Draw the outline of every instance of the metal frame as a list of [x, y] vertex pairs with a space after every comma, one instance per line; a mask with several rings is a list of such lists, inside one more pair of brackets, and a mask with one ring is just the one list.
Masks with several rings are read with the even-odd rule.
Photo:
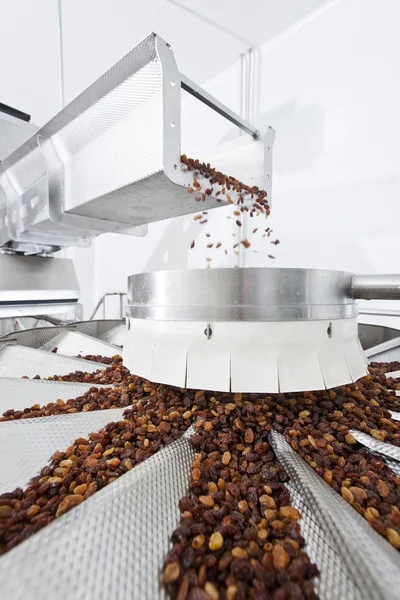
[[95, 307], [89, 318], [90, 321], [93, 320], [98, 310], [102, 305], [103, 309], [103, 319], [107, 319], [105, 314], [106, 310], [105, 299], [110, 296], [119, 296], [119, 307], [120, 317], [121, 321], [124, 317], [123, 304], [123, 296], [127, 296], [126, 292], [110, 292], [102, 295]]

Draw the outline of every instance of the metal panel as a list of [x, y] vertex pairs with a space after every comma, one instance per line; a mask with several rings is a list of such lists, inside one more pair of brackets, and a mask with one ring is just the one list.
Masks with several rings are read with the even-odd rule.
[[99, 340], [100, 339], [108, 343], [113, 344], [117, 346], [123, 346], [125, 340], [126, 328], [125, 321], [117, 325], [105, 333], [99, 336]]
[[[192, 428], [179, 440], [145, 461], [17, 547], [0, 559], [0, 584], [3, 594], [16, 600], [52, 599], [56, 596], [61, 600], [76, 598], [107, 600], [111, 597], [117, 600], [129, 598], [144, 600], [164, 599], [166, 595], [160, 581], [160, 573], [164, 559], [170, 545], [170, 537], [179, 519], [178, 501], [187, 491], [194, 451], [189, 441]], [[328, 488], [327, 496], [321, 495], [320, 485], [327, 487], [309, 467], [296, 455], [301, 464], [293, 466], [295, 474], [289, 487], [293, 505], [301, 510], [301, 532], [306, 541], [306, 550], [319, 567], [321, 574], [316, 582], [316, 590], [322, 600], [360, 600], [366, 597], [365, 590], [372, 590], [367, 598], [395, 600], [399, 597], [396, 586], [393, 596], [385, 593], [392, 584], [398, 559], [394, 550], [371, 529], [359, 516]], [[365, 560], [359, 558], [364, 549], [359, 540], [368, 540]], [[365, 561], [373, 553], [374, 559], [370, 569], [365, 567]], [[386, 582], [374, 579], [385, 570]], [[312, 491], [304, 494], [305, 486], [312, 482]], [[324, 502], [329, 512], [319, 510]], [[348, 521], [349, 511], [356, 516]], [[353, 546], [358, 546], [358, 552], [353, 553]], [[347, 527], [347, 535], [341, 537]], [[285, 448], [286, 443], [278, 436]]]
[[366, 433], [355, 430], [351, 430], [352, 434], [357, 441], [373, 452], [379, 455], [390, 463], [389, 465], [396, 474], [400, 476], [400, 448], [395, 446], [392, 444], [379, 441]]
[[31, 123], [25, 120], [12, 115], [0, 110], [0, 161], [2, 161], [37, 131], [38, 127]]
[[[379, 325], [373, 325], [362, 323], [358, 323], [358, 330], [360, 341], [364, 350], [372, 347], [399, 336], [400, 331], [392, 328]], [[359, 320], [362, 320], [362, 311], [360, 314]]]
[[[119, 319], [97, 319], [99, 320], [81, 321], [74, 324], [69, 324], [68, 329], [72, 329], [93, 337], [99, 338], [115, 327], [124, 322]], [[113, 343], [112, 341], [108, 341], [108, 343]]]
[[59, 399], [66, 400], [79, 397], [92, 387], [100, 388], [109, 386], [88, 384], [86, 383], [61, 382], [0, 377], [0, 415], [9, 409], [22, 410], [33, 405], [38, 404], [42, 406], [52, 402], [56, 402]]
[[65, 449], [69, 446], [79, 437], [86, 437], [90, 432], [99, 430], [109, 422], [121, 420], [125, 408], [64, 415], [57, 415], [32, 419], [0, 422], [0, 494], [10, 491], [18, 487], [25, 487], [31, 478], [38, 474], [39, 470], [49, 462], [51, 456], [56, 450]]
[[107, 357], [112, 357], [118, 354], [120, 350], [118, 347], [107, 343], [103, 341], [76, 331], [67, 331], [69, 330], [63, 332], [41, 347], [42, 350], [49, 351], [51, 352], [54, 348], [57, 348], [57, 354], [69, 356], [86, 355], [96, 355]]
[[72, 302], [78, 300], [80, 293], [79, 286], [72, 259], [59, 259], [46, 257], [30, 256], [6, 255], [0, 254], [0, 309], [2, 304], [42, 303], [50, 303], [56, 301]]
[[1, 343], [5, 342], [38, 349], [54, 338], [65, 330], [64, 326], [49, 326], [47, 327], [43, 327], [30, 329], [8, 333], [0, 338]]
[[0, 589], [5, 598], [16, 600], [44, 600], [81, 598], [87, 600], [122, 600], [133, 599], [148, 600], [165, 599], [165, 594], [160, 579], [160, 570], [170, 544], [170, 537], [177, 524], [179, 513], [178, 500], [187, 493], [189, 473], [194, 453], [188, 439], [181, 438], [88, 499], [79, 506], [58, 519], [0, 559]]
[[26, 376], [31, 377], [39, 376], [45, 378], [55, 375], [65, 375], [75, 371], [94, 372], [100, 369], [104, 369], [108, 366], [100, 363], [63, 356], [53, 353], [20, 346], [6, 345], [2, 348], [0, 344], [0, 376], [7, 377], [22, 377]]
[[[66, 325], [41, 327], [8, 333], [0, 338], [0, 342], [6, 341], [10, 341], [22, 346], [28, 346], [34, 348], [40, 348], [56, 336], [65, 331], [77, 331], [89, 336], [100, 338], [121, 324], [124, 332], [124, 323], [119, 320], [109, 320], [81, 321], [73, 323], [67, 323]], [[106, 343], [112, 344], [114, 342], [103, 339]]]
[[400, 360], [400, 337], [396, 337], [396, 338], [386, 341], [378, 345], [371, 348], [366, 351], [366, 355], [371, 362], [394, 362]]
[[[368, 589], [368, 599], [373, 600], [395, 600], [400, 598], [400, 590], [398, 583], [400, 564], [399, 556], [395, 549], [383, 538], [375, 532], [365, 519], [347, 504], [345, 500], [324, 482], [299, 455], [294, 452], [281, 435], [276, 432], [271, 432], [269, 438], [274, 451], [290, 477], [291, 481], [308, 505], [324, 531], [326, 540], [341, 557], [345, 562], [354, 583], [364, 594]], [[347, 594], [343, 594], [342, 598], [348, 598]]]
[[73, 302], [45, 302], [6, 304], [0, 306], [0, 319], [33, 317], [36, 316], [38, 317], [55, 315], [60, 318], [71, 319], [81, 319], [83, 311], [82, 305], [75, 301]]
[[306, 497], [301, 494], [293, 484], [289, 483], [285, 486], [290, 490], [291, 505], [298, 509], [301, 515], [301, 533], [306, 541], [305, 549], [311, 561], [316, 563], [320, 572], [319, 576], [315, 581], [315, 589], [321, 600], [365, 600], [365, 590], [358, 587], [352, 577], [345, 559], [337, 549], [333, 547], [326, 535], [325, 528], [321, 524], [308, 502]]

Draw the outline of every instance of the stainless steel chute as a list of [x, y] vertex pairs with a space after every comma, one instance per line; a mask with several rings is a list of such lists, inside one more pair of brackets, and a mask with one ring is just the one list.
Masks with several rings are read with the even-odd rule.
[[[187, 191], [194, 179], [180, 160], [185, 148], [181, 148], [181, 89], [185, 90], [248, 134], [218, 148], [194, 157], [211, 163], [213, 167], [252, 186], [256, 185], [266, 190], [270, 199], [272, 179], [272, 152], [274, 130], [258, 131], [179, 72], [171, 47], [156, 34], [152, 33], [67, 106], [0, 165], [0, 184], [7, 202], [8, 226], [10, 238], [26, 242], [38, 241], [60, 246], [89, 242], [93, 237], [106, 231], [145, 235], [147, 223], [198, 211], [198, 205]], [[202, 205], [205, 210], [226, 204], [223, 194], [216, 200], [217, 185]]]

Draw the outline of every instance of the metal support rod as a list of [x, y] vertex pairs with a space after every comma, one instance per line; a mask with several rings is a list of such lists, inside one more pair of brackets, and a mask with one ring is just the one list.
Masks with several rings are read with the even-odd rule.
[[62, 0], [57, 0], [57, 20], [58, 42], [58, 52], [59, 66], [60, 104], [60, 110], [64, 109], [65, 103], [65, 98], [64, 75], [64, 62], [63, 39], [62, 14]]
[[120, 293], [120, 319], [123, 319], [123, 295], [124, 294]]
[[181, 86], [182, 88], [222, 116], [247, 133], [254, 138], [258, 138], [259, 134], [259, 131], [249, 123], [231, 110], [184, 75], [181, 73]]
[[351, 291], [353, 298], [357, 299], [372, 300], [370, 299], [393, 300], [400, 300], [400, 274], [381, 274], [379, 275], [354, 275], [352, 280]]
[[103, 310], [103, 319], [105, 319], [105, 299], [109, 296], [119, 296], [120, 298], [120, 310], [121, 318], [125, 317], [124, 316], [123, 313], [123, 296], [127, 296], [125, 292], [109, 292], [111, 293], [106, 293], [101, 296], [89, 318], [89, 320], [93, 320], [99, 308], [102, 306]]

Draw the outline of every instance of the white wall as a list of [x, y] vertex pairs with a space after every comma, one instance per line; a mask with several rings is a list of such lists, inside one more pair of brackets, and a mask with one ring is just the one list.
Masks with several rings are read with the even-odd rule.
[[54, 0], [36, 0], [32, 2], [25, 0], [0, 0], [0, 102], [21, 110], [31, 115], [34, 123], [41, 126], [54, 115], [60, 108], [59, 81], [56, 10], [58, 5]]
[[[397, 77], [400, 42], [397, 25], [400, 18], [400, 4], [395, 0], [383, 0], [378, 4], [373, 0], [341, 0], [287, 34], [266, 45], [262, 52], [262, 120], [271, 123], [277, 131], [274, 159], [274, 183], [273, 226], [282, 243], [277, 252], [277, 265], [336, 268], [368, 272], [398, 270], [400, 199], [399, 147], [400, 121], [398, 108], [400, 100], [400, 84]], [[260, 255], [249, 256], [249, 264], [261, 264]]]
[[[378, 4], [373, 0], [341, 0], [287, 34], [268, 44], [263, 48], [262, 114], [261, 119], [270, 122], [277, 130], [274, 160], [274, 201], [271, 221], [276, 234], [283, 241], [276, 251], [276, 266], [308, 267], [341, 269], [367, 273], [399, 272], [400, 240], [398, 224], [400, 220], [400, 154], [398, 142], [400, 135], [400, 83], [397, 76], [400, 41], [397, 24], [400, 18], [400, 4], [395, 0], [383, 0]], [[269, 263], [261, 254], [249, 254], [247, 264], [254, 266]], [[365, 306], [400, 308], [398, 303], [363, 302]]]

